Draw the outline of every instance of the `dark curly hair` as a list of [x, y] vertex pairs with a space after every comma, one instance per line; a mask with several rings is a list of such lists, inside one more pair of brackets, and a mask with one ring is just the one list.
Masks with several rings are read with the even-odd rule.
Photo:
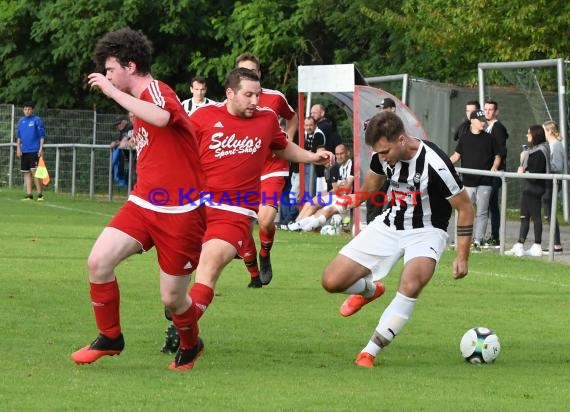
[[145, 75], [150, 74], [152, 62], [152, 45], [149, 39], [140, 31], [125, 27], [106, 34], [97, 42], [93, 55], [93, 59], [100, 70], [104, 70], [106, 60], [110, 57], [115, 57], [121, 66], [126, 67], [131, 62], [135, 63], [138, 75]]

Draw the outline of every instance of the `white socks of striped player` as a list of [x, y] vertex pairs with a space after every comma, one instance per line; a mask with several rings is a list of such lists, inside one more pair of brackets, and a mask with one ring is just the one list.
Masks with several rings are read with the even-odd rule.
[[416, 299], [407, 297], [398, 292], [394, 298], [381, 315], [379, 322], [370, 340], [363, 350], [371, 355], [376, 356], [381, 349], [386, 346], [398, 335], [405, 325], [410, 317], [416, 303]]
[[376, 290], [376, 286], [370, 279], [361, 278], [344, 291], [343, 293], [348, 294], [356, 294], [361, 295], [366, 298], [371, 298], [374, 294]]

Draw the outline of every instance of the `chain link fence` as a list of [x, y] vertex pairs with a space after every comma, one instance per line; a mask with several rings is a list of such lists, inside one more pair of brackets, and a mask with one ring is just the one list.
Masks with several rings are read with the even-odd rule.
[[[43, 120], [46, 132], [44, 159], [51, 177], [54, 191], [75, 194], [105, 195], [111, 198], [114, 193], [128, 194], [130, 186], [120, 188], [113, 178], [113, 170], [110, 143], [117, 138], [118, 133], [114, 124], [117, 115], [85, 110], [48, 109], [33, 112]], [[15, 154], [16, 142], [16, 130], [18, 121], [23, 115], [22, 107], [0, 103], [0, 187], [23, 187], [23, 176], [20, 170], [20, 163]], [[130, 164], [126, 166], [130, 171]]]

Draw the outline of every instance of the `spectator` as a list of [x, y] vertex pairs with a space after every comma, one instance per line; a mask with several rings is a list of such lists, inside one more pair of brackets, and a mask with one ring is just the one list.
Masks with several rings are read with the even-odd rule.
[[[463, 168], [473, 169], [497, 171], [501, 160], [496, 143], [496, 142], [489, 133], [485, 132], [486, 120], [483, 110], [478, 110], [471, 113], [470, 117], [471, 125], [469, 131], [460, 137], [455, 152], [449, 157], [454, 164], [461, 160], [461, 164]], [[473, 238], [473, 247], [479, 248], [485, 233], [488, 217], [489, 201], [492, 185], [492, 178], [487, 176], [483, 176], [468, 174], [464, 174], [463, 179], [463, 183], [468, 194], [471, 200], [476, 206], [476, 213], [475, 226]]]
[[[545, 131], [545, 136], [549, 144], [550, 154], [550, 173], [563, 174], [564, 172], [564, 165], [566, 161], [566, 156], [564, 147], [561, 141], [561, 137], [556, 122], [552, 121], [548, 121], [542, 124]], [[544, 217], [547, 222], [553, 222], [550, 218], [551, 207], [553, 192], [553, 186], [547, 183], [545, 194], [543, 198], [543, 213]], [[563, 249], [561, 244], [559, 224], [555, 215], [554, 218], [554, 223], [555, 227], [554, 238], [554, 253], [562, 253]], [[558, 191], [560, 191], [562, 185], [560, 180], [558, 183]]]
[[[318, 193], [326, 191], [326, 183], [324, 170], [324, 166], [314, 166], [310, 164], [304, 164], [304, 191], [312, 196]], [[324, 150], [325, 141], [325, 137], [322, 131], [316, 126], [316, 121], [310, 116], [304, 119], [304, 149], [311, 151], [314, 153], [318, 150]], [[297, 172], [292, 177], [292, 191], [297, 194], [299, 199], [305, 195], [300, 192], [300, 186], [298, 168], [297, 166]]]
[[130, 148], [132, 144], [133, 125], [128, 117], [120, 115], [115, 118], [114, 125], [117, 131], [117, 137], [111, 142], [110, 146], [113, 152], [113, 175], [114, 179], [118, 184], [119, 188], [124, 188], [127, 184], [129, 172], [131, 169], [130, 164], [128, 163]]
[[129, 122], [131, 125], [131, 130], [127, 131], [128, 139], [126, 143], [126, 148], [128, 148], [128, 157], [129, 161], [128, 176], [130, 180], [130, 187], [131, 189], [135, 186], [137, 178], [136, 169], [137, 160], [137, 156], [134, 135], [134, 131], [132, 127], [135, 121], [135, 115], [131, 112], [128, 113]]
[[[336, 162], [331, 169], [331, 176], [332, 190], [326, 195], [318, 194], [309, 202], [305, 203], [296, 221], [288, 225], [288, 229], [294, 231], [311, 231], [316, 229], [325, 225], [327, 220], [337, 214], [342, 214], [345, 216], [339, 216], [336, 223], [340, 224], [340, 222], [346, 215], [342, 207], [337, 206], [337, 198], [341, 195], [346, 195], [351, 193], [353, 189], [354, 175], [353, 163], [350, 157], [350, 153], [344, 144], [340, 144], [335, 149]], [[344, 189], [340, 192], [339, 193], [339, 189]]]
[[[524, 255], [533, 256], [542, 256], [542, 250], [541, 243], [542, 235], [541, 202], [546, 190], [546, 180], [536, 179], [523, 179], [522, 184], [520, 210], [520, 223], [519, 239], [507, 253], [519, 257]], [[544, 128], [540, 125], [531, 125], [528, 130], [527, 135], [528, 147], [523, 146], [523, 149], [520, 155], [520, 165], [517, 171], [519, 173], [550, 173], [550, 152], [548, 142], [547, 144]], [[524, 250], [524, 244], [529, 231], [530, 222], [532, 218], [534, 230], [534, 243], [528, 250]]]
[[337, 131], [336, 126], [332, 120], [326, 117], [326, 111], [325, 107], [321, 104], [316, 104], [311, 107], [310, 116], [317, 122], [317, 126], [323, 133], [325, 137], [325, 150], [333, 152], [338, 145], [342, 143]]
[[394, 100], [388, 97], [382, 100], [379, 105], [376, 105], [376, 109], [377, 108], [381, 111], [385, 111], [396, 112], [396, 104]]
[[[289, 162], [289, 175], [286, 179], [285, 185], [283, 191], [284, 198], [289, 198], [288, 202], [282, 202], [280, 198], [278, 215], [279, 213], [279, 222], [277, 227], [283, 230], [287, 230], [287, 224], [294, 221], [299, 214], [299, 210], [297, 206], [299, 194], [299, 163]], [[294, 135], [293, 143], [298, 144], [299, 142], [297, 130]], [[280, 120], [280, 124], [283, 130], [285, 127], [285, 119], [281, 118]], [[296, 184], [296, 188], [293, 188], [293, 184]]]
[[33, 113], [34, 106], [32, 102], [25, 102], [23, 108], [24, 115], [18, 122], [17, 128], [16, 153], [21, 160], [21, 172], [23, 172], [24, 186], [26, 194], [23, 200], [33, 200], [33, 182], [37, 192], [37, 201], [44, 201], [42, 180], [34, 177], [35, 171], [38, 164], [39, 158], [43, 156], [43, 147], [45, 140], [45, 129], [41, 118]]
[[458, 141], [463, 135], [468, 133], [470, 129], [471, 125], [471, 120], [470, 116], [473, 111], [480, 110], [480, 103], [475, 100], [466, 101], [465, 108], [466, 119], [458, 126], [454, 134], [454, 141]]
[[206, 79], [201, 76], [197, 76], [191, 79], [190, 86], [190, 90], [192, 97], [181, 102], [188, 115], [190, 115], [196, 110], [201, 107], [216, 103], [216, 102], [206, 97], [207, 89]]
[[[496, 142], [501, 158], [501, 162], [498, 170], [505, 171], [507, 162], [507, 140], [509, 135], [505, 126], [497, 118], [499, 112], [497, 102], [493, 100], [487, 100], [484, 105], [484, 110], [487, 123], [486, 132], [490, 134]], [[498, 247], [500, 244], [499, 236], [500, 224], [500, 217], [499, 198], [502, 182], [500, 178], [496, 177], [492, 179], [492, 189], [489, 201], [489, 212], [491, 223], [491, 234], [489, 238], [484, 241], [484, 246], [489, 247]]]

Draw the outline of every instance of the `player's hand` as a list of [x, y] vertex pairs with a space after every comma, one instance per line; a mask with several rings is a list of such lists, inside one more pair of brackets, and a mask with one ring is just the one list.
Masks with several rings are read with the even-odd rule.
[[335, 161], [335, 156], [332, 152], [321, 150], [320, 150], [313, 154], [315, 155], [315, 159], [312, 163], [316, 165], [319, 165], [329, 167], [333, 165]]
[[103, 74], [99, 73], [92, 73], [88, 75], [88, 83], [91, 88], [96, 88], [100, 90], [104, 94], [110, 98], [112, 94], [116, 89], [113, 85]]
[[456, 279], [460, 279], [464, 277], [468, 274], [468, 263], [466, 260], [457, 258], [453, 261], [453, 277]]
[[17, 147], [16, 154], [18, 158], [21, 158], [22, 156], [22, 152], [20, 147]]

